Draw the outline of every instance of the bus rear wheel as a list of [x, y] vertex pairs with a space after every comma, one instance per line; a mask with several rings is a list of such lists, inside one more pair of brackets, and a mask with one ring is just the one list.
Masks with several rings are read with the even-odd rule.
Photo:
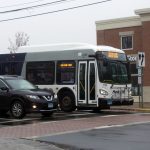
[[61, 110], [66, 112], [70, 112], [75, 110], [75, 99], [73, 94], [69, 92], [65, 92], [61, 94], [63, 95], [60, 96], [60, 106]]

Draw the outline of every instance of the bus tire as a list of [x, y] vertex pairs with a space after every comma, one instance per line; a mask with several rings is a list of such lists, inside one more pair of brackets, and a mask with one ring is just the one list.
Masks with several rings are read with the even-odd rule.
[[60, 101], [60, 106], [61, 110], [66, 112], [70, 112], [74, 111], [76, 107], [75, 106], [75, 100], [74, 95], [70, 92], [66, 92], [62, 93], [62, 95], [60, 96], [60, 100], [59, 103]]

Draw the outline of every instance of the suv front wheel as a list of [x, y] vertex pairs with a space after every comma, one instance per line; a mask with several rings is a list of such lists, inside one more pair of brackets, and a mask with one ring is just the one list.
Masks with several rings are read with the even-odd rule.
[[23, 118], [25, 116], [25, 112], [24, 107], [22, 103], [23, 102], [17, 101], [16, 101], [12, 103], [10, 110], [11, 114], [14, 118], [19, 119]]

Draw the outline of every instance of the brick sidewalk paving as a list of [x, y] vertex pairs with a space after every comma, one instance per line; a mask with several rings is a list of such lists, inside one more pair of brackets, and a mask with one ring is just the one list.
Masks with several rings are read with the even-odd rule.
[[128, 114], [124, 115], [121, 115], [108, 117], [100, 116], [90, 118], [74, 119], [57, 121], [41, 122], [33, 124], [22, 125], [5, 127], [1, 127], [0, 130], [0, 138], [31, 138], [41, 136], [52, 135], [59, 134], [65, 132], [69, 132], [87, 130], [92, 129], [96, 127], [104, 126], [108, 126], [122, 124], [126, 124], [134, 122], [137, 122], [150, 121], [150, 116], [148, 115], [140, 116], [137, 114]]

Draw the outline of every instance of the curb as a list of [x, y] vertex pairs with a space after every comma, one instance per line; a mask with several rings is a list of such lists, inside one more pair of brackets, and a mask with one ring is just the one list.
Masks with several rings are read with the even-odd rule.
[[137, 112], [150, 113], [150, 108], [117, 108], [113, 107], [115, 108], [110, 108], [110, 110], [117, 110], [130, 111]]

